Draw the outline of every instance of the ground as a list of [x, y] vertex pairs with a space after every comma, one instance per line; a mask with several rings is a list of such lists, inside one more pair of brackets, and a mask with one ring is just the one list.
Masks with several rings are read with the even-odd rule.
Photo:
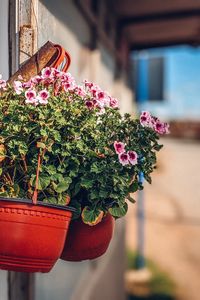
[[[200, 167], [200, 142], [185, 141], [181, 140], [164, 139], [163, 142], [165, 146], [159, 155], [158, 168], [153, 176], [153, 181], [152, 185], [145, 184], [145, 212], [146, 216], [145, 225], [145, 255], [158, 263], [160, 267], [169, 272], [177, 284], [177, 289], [178, 299], [183, 300], [200, 300], [199, 292], [200, 284], [200, 177], [199, 173]], [[136, 205], [130, 205], [127, 217], [127, 229], [126, 242], [129, 249], [135, 250], [137, 246], [136, 225]]]

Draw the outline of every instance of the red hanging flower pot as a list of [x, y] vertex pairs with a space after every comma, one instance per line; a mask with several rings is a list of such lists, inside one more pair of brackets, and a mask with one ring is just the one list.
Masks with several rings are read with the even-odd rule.
[[114, 228], [114, 223], [115, 225], [114, 218], [108, 213], [102, 220], [101, 222], [94, 226], [90, 226], [86, 224], [80, 219], [73, 221], [70, 225], [68, 234], [63, 251], [61, 255], [61, 259], [68, 261], [80, 261], [90, 259], [94, 259], [104, 254], [108, 247], [112, 237]]
[[72, 214], [72, 208], [46, 204], [39, 201], [36, 206], [29, 200], [18, 199], [0, 198], [0, 269], [25, 272], [49, 272], [52, 268], [61, 254], [64, 245], [69, 224]]

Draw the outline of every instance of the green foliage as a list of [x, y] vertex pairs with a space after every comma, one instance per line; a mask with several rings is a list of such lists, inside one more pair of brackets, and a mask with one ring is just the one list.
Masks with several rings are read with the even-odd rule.
[[[92, 97], [87, 93], [85, 98], [76, 92], [66, 91], [62, 89], [55, 95], [55, 85], [39, 83], [34, 87], [37, 92], [45, 88], [49, 93], [48, 103], [44, 105], [33, 105], [25, 103], [26, 98], [25, 89], [19, 94], [10, 86], [0, 92], [0, 196], [32, 198], [36, 183], [36, 177], [39, 154], [41, 163], [39, 169], [38, 192], [38, 200], [53, 203], [65, 205], [67, 195], [71, 200], [70, 205], [77, 209], [76, 217], [80, 217], [81, 213], [85, 207], [83, 218], [85, 222], [95, 223], [101, 212], [105, 213], [109, 211], [116, 218], [124, 216], [128, 208], [126, 201], [136, 202], [130, 195], [143, 187], [139, 180], [139, 174], [142, 170], [146, 181], [151, 182], [150, 174], [153, 170], [156, 163], [156, 153], [161, 147], [158, 142], [159, 136], [153, 129], [141, 125], [139, 121], [126, 114], [122, 117], [118, 108], [105, 107], [105, 112], [100, 114], [98, 108], [89, 109], [84, 102]], [[139, 159], [137, 164], [133, 165], [129, 164], [124, 166], [120, 162], [114, 148], [114, 141], [122, 141], [128, 150], [136, 151]]]

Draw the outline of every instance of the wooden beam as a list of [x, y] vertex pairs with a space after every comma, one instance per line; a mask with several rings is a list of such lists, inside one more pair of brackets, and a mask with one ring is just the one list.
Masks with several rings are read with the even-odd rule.
[[17, 272], [9, 272], [8, 275], [8, 300], [34, 300], [34, 274], [30, 274]]
[[182, 13], [188, 13], [200, 11], [200, 0], [169, 0], [165, 1], [161, 0], [126, 0], [120, 1], [122, 0], [116, 0], [118, 1], [114, 1], [115, 5], [115, 9], [119, 18], [126, 18], [131, 17], [136, 19], [138, 18], [154, 16], [175, 14]]
[[135, 24], [127, 26], [124, 30], [124, 32], [127, 36], [132, 49], [139, 49], [170, 45], [183, 44], [200, 44], [200, 17], [192, 18], [187, 18], [167, 20], [160, 20], [152, 22], [148, 22]]

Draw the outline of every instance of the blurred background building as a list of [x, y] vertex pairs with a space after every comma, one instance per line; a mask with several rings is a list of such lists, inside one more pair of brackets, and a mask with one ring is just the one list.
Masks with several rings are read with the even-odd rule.
[[[128, 112], [134, 115], [140, 110], [148, 110], [171, 123], [171, 136], [188, 139], [164, 139], [165, 149], [160, 156], [157, 173], [153, 176], [153, 185], [146, 187], [145, 198], [146, 223], [144, 236], [145, 254], [170, 273], [177, 284], [177, 299], [199, 300], [200, 258], [200, 195], [199, 191], [200, 179], [198, 174], [200, 146], [197, 140], [200, 136], [200, 103], [199, 99], [200, 65], [200, 54], [198, 46], [200, 42], [200, 0], [107, 0], [0, 0], [0, 71], [5, 79], [9, 78], [19, 67], [29, 57], [48, 40], [61, 45], [71, 54], [72, 62], [69, 70], [79, 83], [86, 78], [95, 82], [119, 99], [122, 113]], [[56, 299], [61, 300], [125, 300], [125, 291], [123, 278], [125, 267], [125, 221], [121, 220], [116, 223], [115, 236], [107, 254], [103, 257], [92, 262], [70, 263], [59, 262], [50, 274], [29, 275], [0, 271], [0, 300], [52, 300]], [[133, 253], [137, 248], [136, 221], [136, 208], [132, 205], [126, 220], [126, 245]]]

